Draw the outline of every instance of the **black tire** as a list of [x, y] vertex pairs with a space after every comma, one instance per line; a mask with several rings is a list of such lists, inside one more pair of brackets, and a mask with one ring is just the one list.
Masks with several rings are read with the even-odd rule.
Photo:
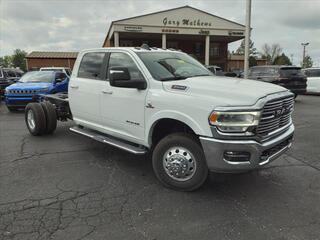
[[46, 129], [44, 133], [47, 134], [52, 134], [55, 130], [57, 126], [57, 119], [56, 110], [54, 106], [54, 105], [49, 102], [45, 101], [46, 102], [41, 102], [41, 105], [44, 111], [46, 119]]
[[11, 107], [7, 106], [7, 109], [11, 112], [15, 112], [19, 109], [16, 107], [9, 106]]
[[[43, 135], [45, 133], [46, 129], [46, 119], [44, 111], [40, 103], [30, 103], [26, 106], [25, 111], [25, 121], [28, 129], [31, 134], [35, 136]], [[30, 111], [32, 112], [33, 116], [34, 123], [34, 127], [31, 126], [28, 121], [28, 115]]]
[[297, 93], [294, 93], [294, 99], [296, 99], [298, 95]]
[[[204, 182], [207, 178], [208, 174], [208, 168], [206, 163], [204, 154], [199, 142], [197, 140], [193, 135], [182, 133], [173, 133], [163, 138], [155, 147], [152, 158], [153, 166], [154, 171], [157, 177], [164, 186], [171, 188], [175, 190], [184, 191], [193, 191], [199, 188]], [[175, 179], [171, 176], [167, 172], [164, 165], [164, 161], [165, 155], [171, 149], [178, 146], [189, 151], [193, 155], [195, 164], [195, 170], [190, 176], [191, 178], [184, 181], [179, 181]]]

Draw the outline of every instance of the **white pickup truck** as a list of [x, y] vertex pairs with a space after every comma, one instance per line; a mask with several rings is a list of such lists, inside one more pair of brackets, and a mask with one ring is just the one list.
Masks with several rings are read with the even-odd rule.
[[151, 150], [153, 167], [156, 176], [165, 186], [178, 190], [191, 191], [200, 187], [206, 179], [209, 171], [230, 173], [243, 172], [259, 168], [275, 159], [291, 146], [294, 130], [291, 116], [294, 105], [294, 95], [285, 88], [272, 84], [250, 80], [215, 76], [199, 62], [186, 54], [172, 49], [151, 48], [145, 46], [133, 48], [105, 48], [85, 50], [78, 55], [70, 81], [68, 94], [62, 93], [42, 96], [42, 102], [29, 103], [25, 111], [25, 118], [28, 129], [32, 135], [41, 135], [51, 133], [55, 130], [58, 120], [65, 121], [71, 118], [76, 125], [69, 130], [135, 154], [144, 154]]

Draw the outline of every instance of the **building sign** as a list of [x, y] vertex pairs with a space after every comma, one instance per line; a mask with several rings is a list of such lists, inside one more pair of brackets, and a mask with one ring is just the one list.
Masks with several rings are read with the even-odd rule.
[[199, 32], [200, 35], [210, 35], [210, 31], [208, 30], [202, 30], [202, 28]]
[[243, 36], [244, 34], [244, 32], [242, 31], [229, 31], [229, 35], [232, 36]]
[[135, 32], [141, 32], [143, 30], [141, 26], [124, 26], [124, 30], [126, 31]]
[[162, 32], [165, 33], [179, 33], [179, 30], [177, 29], [162, 29]]
[[166, 17], [163, 20], [163, 25], [166, 26], [173, 26], [177, 27], [182, 26], [189, 26], [194, 27], [192, 26], [199, 27], [211, 27], [212, 25], [212, 23], [210, 22], [206, 22], [202, 21], [199, 19], [187, 19], [187, 18], [180, 20], [170, 19]]

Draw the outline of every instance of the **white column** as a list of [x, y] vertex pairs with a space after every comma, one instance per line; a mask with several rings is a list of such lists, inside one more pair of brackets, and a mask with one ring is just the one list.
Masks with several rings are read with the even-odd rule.
[[114, 32], [114, 47], [119, 47], [119, 32]]
[[248, 78], [249, 62], [249, 51], [250, 37], [250, 33], [251, 15], [251, 0], [247, 0], [246, 3], [246, 18], [245, 35], [245, 51], [244, 68], [244, 78]]
[[209, 61], [210, 45], [210, 37], [208, 34], [205, 39], [205, 65], [209, 65], [210, 61]]
[[164, 32], [162, 35], [162, 48], [166, 49], [166, 35]]

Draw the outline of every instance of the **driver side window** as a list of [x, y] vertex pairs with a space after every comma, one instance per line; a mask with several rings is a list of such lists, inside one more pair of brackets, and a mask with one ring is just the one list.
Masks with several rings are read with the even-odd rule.
[[[133, 80], [143, 79], [143, 77], [140, 71], [137, 66], [134, 62], [130, 56], [124, 53], [116, 53], [114, 52], [110, 54], [108, 70], [112, 67], [124, 67], [128, 68], [130, 76], [130, 79]], [[109, 70], [108, 71], [108, 80], [109, 78]]]

